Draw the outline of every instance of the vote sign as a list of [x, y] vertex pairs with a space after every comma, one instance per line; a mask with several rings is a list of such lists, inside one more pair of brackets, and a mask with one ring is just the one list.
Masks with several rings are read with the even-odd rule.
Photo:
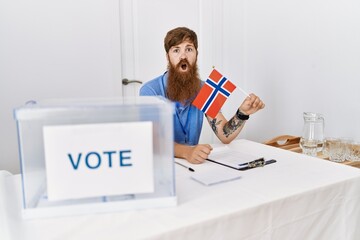
[[47, 185], [48, 200], [63, 200], [128, 194], [145, 193], [154, 192], [153, 145], [153, 129], [152, 122], [124, 122], [122, 123], [108, 123], [52, 126], [43, 126], [43, 132]]

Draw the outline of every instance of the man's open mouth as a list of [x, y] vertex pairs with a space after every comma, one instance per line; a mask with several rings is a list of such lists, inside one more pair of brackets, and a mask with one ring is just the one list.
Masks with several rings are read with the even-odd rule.
[[184, 64], [180, 64], [182, 65], [180, 66], [183, 71], [187, 70], [188, 65], [186, 63], [182, 63]]

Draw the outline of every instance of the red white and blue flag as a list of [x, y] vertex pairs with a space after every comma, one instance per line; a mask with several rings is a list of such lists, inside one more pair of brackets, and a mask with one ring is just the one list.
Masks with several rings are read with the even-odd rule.
[[213, 69], [205, 83], [192, 103], [193, 105], [212, 118], [215, 118], [216, 116], [227, 99], [236, 87], [232, 82], [225, 77], [215, 69]]

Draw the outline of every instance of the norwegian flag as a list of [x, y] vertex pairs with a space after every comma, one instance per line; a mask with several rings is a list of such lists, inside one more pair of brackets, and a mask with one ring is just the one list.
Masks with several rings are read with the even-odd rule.
[[192, 103], [196, 107], [210, 117], [214, 119], [227, 99], [236, 87], [232, 82], [225, 77], [215, 69], [213, 69], [205, 83]]

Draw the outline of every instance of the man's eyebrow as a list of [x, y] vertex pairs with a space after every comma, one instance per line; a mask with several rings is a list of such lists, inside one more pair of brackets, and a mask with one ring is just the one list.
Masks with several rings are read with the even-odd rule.
[[[190, 47], [191, 47], [195, 48], [194, 44], [190, 43], [188, 44], [187, 45], [186, 43], [185, 48]], [[179, 45], [175, 45], [170, 48], [170, 49], [175, 48], [180, 48], [180, 45], [179, 47], [180, 43]]]

